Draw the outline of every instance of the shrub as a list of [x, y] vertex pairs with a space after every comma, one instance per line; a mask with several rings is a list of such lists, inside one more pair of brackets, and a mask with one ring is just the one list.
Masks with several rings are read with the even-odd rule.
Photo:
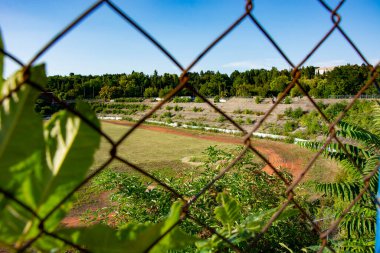
[[322, 110], [326, 109], [328, 105], [329, 104], [325, 104], [321, 101], [319, 101], [316, 103], [318, 107]]
[[185, 117], [184, 116], [180, 114], [176, 114], [175, 118], [178, 119], [184, 119]]
[[201, 98], [197, 96], [194, 100], [195, 103], [203, 103], [204, 102]]
[[195, 112], [200, 112], [204, 111], [204, 109], [200, 107], [193, 107], [192, 111], [193, 110]]
[[322, 120], [320, 116], [317, 111], [313, 111], [311, 112], [303, 115], [300, 120], [300, 124], [305, 127], [306, 127], [308, 135], [309, 134], [319, 134], [323, 133], [323, 129], [325, 129], [321, 126], [323, 125]]
[[297, 122], [293, 121], [286, 121], [284, 125], [284, 131], [288, 133], [289, 132], [293, 132], [298, 126]]
[[255, 102], [256, 104], [260, 104], [263, 100], [263, 98], [259, 96], [256, 96], [255, 98]]
[[166, 110], [170, 111], [174, 108], [171, 106], [167, 105], [165, 108]]
[[243, 112], [243, 114], [254, 114], [255, 112], [249, 109], [244, 109]]
[[219, 97], [218, 95], [214, 97], [214, 103], [216, 103], [220, 102], [220, 95]]
[[183, 107], [176, 105], [174, 107], [174, 111], [179, 111], [183, 110]]
[[[150, 108], [150, 106], [143, 104], [134, 104], [116, 103], [92, 103], [91, 106], [93, 109], [96, 108], [109, 109], [123, 109], [135, 111], [144, 111], [149, 108]], [[99, 110], [100, 112], [100, 109], [96, 109]]]
[[130, 121], [130, 122], [134, 121], [132, 117], [127, 116], [123, 116], [122, 119], [123, 120]]
[[286, 143], [294, 143], [294, 138], [292, 137], [286, 137], [284, 141]]
[[244, 122], [243, 118], [239, 117], [235, 119], [235, 122], [239, 124], [243, 124]]
[[145, 100], [142, 98], [117, 98], [113, 100], [116, 102], [141, 102]]
[[222, 122], [226, 121], [226, 118], [222, 115], [220, 115], [216, 120], [216, 122]]
[[292, 116], [294, 119], [298, 119], [301, 118], [304, 113], [301, 107], [297, 107], [293, 112]]
[[289, 107], [285, 109], [284, 114], [284, 115], [288, 117], [292, 117], [293, 111], [294, 110], [290, 107]]
[[301, 107], [298, 107], [294, 110], [290, 107], [288, 108], [284, 111], [285, 116], [290, 117], [288, 118], [298, 119], [302, 117], [304, 113]]
[[250, 118], [246, 118], [246, 124], [253, 124], [255, 121]]
[[174, 97], [173, 102], [176, 103], [185, 103], [192, 102], [192, 99], [189, 97]]
[[329, 119], [332, 120], [341, 112], [342, 112], [347, 105], [347, 103], [345, 102], [337, 102], [339, 103], [330, 104], [324, 111], [324, 112]]
[[284, 104], [291, 104], [292, 102], [292, 101], [291, 97], [287, 96], [284, 100]]
[[266, 125], [267, 129], [267, 130], [270, 134], [281, 135], [283, 134], [283, 130], [284, 130], [282, 126], [281, 126], [277, 124], [269, 123]]
[[170, 118], [174, 116], [169, 110], [168, 112], [164, 112], [161, 116], [161, 117], [166, 118]]
[[266, 113], [259, 111], [254, 111], [253, 114], [259, 116], [263, 115]]

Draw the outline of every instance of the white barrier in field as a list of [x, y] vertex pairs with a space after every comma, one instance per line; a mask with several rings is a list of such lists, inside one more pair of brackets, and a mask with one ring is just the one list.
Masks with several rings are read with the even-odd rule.
[[97, 116], [98, 119], [103, 120], [122, 120], [122, 117], [120, 116]]
[[[206, 127], [198, 126], [183, 124], [178, 124], [177, 122], [169, 123], [160, 121], [150, 120], [146, 120], [147, 123], [151, 123], [160, 125], [164, 125], [177, 128], [196, 129], [208, 131], [213, 132], [219, 132], [231, 134], [238, 134], [242, 132], [240, 130], [226, 129], [211, 127]], [[261, 138], [267, 138], [277, 140], [284, 140], [289, 137], [278, 135], [263, 133], [254, 132], [252, 135], [253, 136]], [[98, 116], [98, 119], [103, 120], [122, 120], [122, 117], [118, 116]], [[294, 138], [294, 143], [302, 142], [306, 142], [307, 140], [302, 139], [298, 138]]]
[[[178, 124], [177, 122], [171, 123], [161, 122], [163, 121], [146, 120], [146, 122], [160, 125], [164, 125], [174, 127], [178, 127], [190, 129], [198, 129], [215, 132], [220, 132], [232, 134], [238, 134], [242, 132], [240, 130], [226, 129], [210, 127], [195, 126], [191, 125], [183, 124]], [[278, 140], [284, 140], [289, 137], [284, 136], [271, 134], [254, 132], [256, 133], [251, 134], [256, 137], [263, 138], [268, 138]], [[303, 139], [298, 138], [294, 138], [294, 143], [303, 142], [308, 141]]]

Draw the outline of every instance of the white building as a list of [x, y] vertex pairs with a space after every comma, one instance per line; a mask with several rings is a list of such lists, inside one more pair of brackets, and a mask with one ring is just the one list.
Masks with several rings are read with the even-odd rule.
[[333, 70], [335, 67], [335, 66], [331, 67], [319, 67], [315, 69], [315, 75], [319, 74], [321, 75]]

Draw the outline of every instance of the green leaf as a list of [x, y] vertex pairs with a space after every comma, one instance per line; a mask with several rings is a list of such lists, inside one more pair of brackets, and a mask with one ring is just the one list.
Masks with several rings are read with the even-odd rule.
[[[337, 135], [342, 137], [349, 138], [359, 141], [367, 145], [375, 145], [376, 147], [380, 147], [380, 137], [360, 127], [352, 125], [348, 123], [341, 121], [343, 122], [339, 122], [340, 131], [337, 131]], [[376, 123], [376, 114], [375, 117], [375, 122], [373, 123]]]
[[[83, 181], [94, 159], [94, 154], [100, 143], [100, 135], [77, 116], [67, 111], [61, 111], [52, 116], [50, 121], [45, 124], [44, 128], [44, 132], [46, 156], [46, 164], [40, 172], [36, 174], [36, 184], [33, 186], [39, 189], [34, 196], [37, 201], [37, 213], [43, 218], [58, 205], [61, 200], [78, 185]], [[73, 200], [69, 199], [62, 205], [49, 217], [45, 223], [45, 229], [52, 231], [58, 226], [71, 206]], [[99, 122], [95, 115], [87, 104], [82, 103], [78, 103], [76, 110], [96, 125], [99, 126]], [[32, 228], [30, 234], [34, 234]], [[29, 235], [24, 238], [30, 238]]]
[[[257, 213], [255, 213], [247, 217], [242, 224], [244, 229], [250, 232], [252, 235], [260, 231], [262, 227], [263, 227], [273, 214], [275, 214], [278, 210], [278, 208], [272, 208], [272, 209], [261, 211]], [[277, 218], [273, 224], [275, 224], [280, 221], [285, 220], [298, 214], [299, 211], [291, 206], [288, 206]]]
[[[181, 212], [183, 204], [180, 200], [173, 204], [169, 215], [167, 219], [157, 224], [128, 224], [119, 230], [116, 230], [104, 225], [99, 224], [94, 226], [77, 230], [67, 230], [62, 232], [63, 235], [69, 236], [69, 239], [87, 249], [93, 252], [108, 252], [112, 253], [125, 252], [137, 253], [146, 251], [148, 247], [152, 244], [180, 219]], [[188, 246], [196, 241], [196, 239], [184, 233], [178, 228], [174, 228], [152, 248], [149, 252], [165, 252], [168, 250], [180, 249]], [[94, 240], [94, 238], [101, 238], [101, 240]]]
[[[44, 158], [44, 146], [42, 126], [42, 121], [38, 115], [33, 112], [35, 100], [38, 96], [40, 92], [26, 83], [23, 83], [23, 75], [21, 71], [18, 71], [7, 80], [3, 84], [0, 91], [0, 98], [4, 99], [0, 109], [0, 183], [1, 187], [11, 193], [17, 198], [32, 208], [36, 208], [34, 196], [36, 188], [32, 174], [36, 171], [41, 171]], [[0, 240], [9, 244], [15, 242], [17, 236], [21, 235], [28, 220], [33, 218], [31, 214], [17, 204], [6, 198], [0, 198]], [[43, 64], [30, 69], [30, 80], [45, 87], [47, 81]], [[17, 92], [9, 93], [21, 84], [22, 85]]]
[[[40, 92], [27, 84], [23, 84], [19, 90], [13, 93], [9, 97], [5, 98], [0, 108], [0, 172], [2, 176], [0, 178], [0, 185], [9, 190], [18, 188], [15, 178], [19, 172], [18, 170], [13, 171], [15, 165], [30, 158], [38, 153], [42, 159], [44, 147], [43, 141], [42, 122], [38, 115], [33, 111], [35, 101]], [[21, 70], [5, 81], [0, 92], [0, 98], [4, 98], [11, 93], [9, 92], [21, 84], [23, 79]], [[30, 76], [31, 80], [45, 87], [47, 81], [44, 69], [44, 65], [40, 65], [31, 69]]]
[[[159, 253], [160, 252], [164, 252], [170, 249], [178, 249], [187, 247], [189, 245], [195, 243], [196, 239], [188, 235], [183, 232], [177, 227], [165, 236], [165, 237], [161, 239], [159, 243], [152, 248], [151, 253], [155, 252]], [[160, 235], [165, 233], [169, 229], [180, 220], [182, 212], [183, 202], [179, 201], [175, 201], [172, 206], [168, 218], [164, 221], [159, 233]]]
[[224, 193], [219, 193], [216, 200], [221, 206], [216, 207], [214, 211], [215, 215], [215, 216], [223, 225], [227, 226], [231, 226], [238, 222], [241, 216], [241, 208], [239, 204], [235, 199]]
[[[241, 217], [241, 207], [239, 203], [232, 197], [225, 193], [219, 193], [216, 198], [217, 202], [222, 206], [215, 207], [214, 213], [217, 220], [220, 221], [223, 227], [218, 229], [218, 232], [236, 243], [240, 241], [239, 232], [238, 230], [232, 230], [233, 225], [239, 226], [238, 223]], [[220, 245], [224, 243], [220, 237], [214, 235], [206, 240], [200, 241], [196, 243], [197, 248], [199, 252], [213, 252], [217, 250]]]
[[[2, 175], [0, 179], [0, 185], [9, 191], [22, 202], [29, 206], [42, 218], [54, 209], [56, 205], [84, 179], [93, 161], [93, 155], [100, 142], [100, 135], [75, 115], [66, 111], [60, 111], [43, 127], [41, 118], [35, 114], [33, 110], [35, 101], [40, 92], [25, 84], [17, 91], [8, 96], [9, 92], [19, 85], [22, 81], [22, 73], [18, 72], [3, 84], [0, 97], [6, 97], [0, 109], [0, 171]], [[37, 219], [29, 212], [17, 204], [5, 198], [0, 198], [0, 241], [10, 244], [22, 245], [26, 241], [34, 236], [39, 232]], [[71, 205], [71, 201], [67, 200], [64, 204], [57, 209], [47, 220], [44, 224], [46, 229], [53, 231], [58, 225]], [[43, 87], [46, 82], [46, 77], [43, 65], [31, 69], [29, 78]], [[77, 111], [96, 125], [100, 126], [96, 116], [86, 104], [78, 104]]]
[[[46, 215], [52, 208], [84, 179], [89, 169], [93, 162], [94, 154], [100, 143], [100, 135], [78, 117], [70, 112], [64, 111], [60, 111], [54, 115], [51, 119], [44, 127], [44, 135], [46, 146], [46, 158], [48, 170], [43, 173], [41, 179], [41, 183], [43, 187], [39, 201], [40, 206], [39, 213], [42, 216]], [[82, 103], [78, 103], [76, 110], [93, 123], [99, 127], [99, 122], [95, 115], [87, 104]]]

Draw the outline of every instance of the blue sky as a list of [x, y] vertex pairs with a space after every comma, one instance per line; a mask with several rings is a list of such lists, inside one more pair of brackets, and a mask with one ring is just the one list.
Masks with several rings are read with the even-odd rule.
[[[180, 73], [179, 69], [154, 46], [128, 24], [112, 12], [107, 5], [103, 5], [44, 55], [38, 62], [46, 62], [49, 75], [59, 74], [66, 75], [71, 72], [83, 74], [126, 73], [133, 71], [142, 71], [149, 74], [156, 70], [160, 73]], [[114, 0], [115, 3], [167, 48], [182, 65], [186, 66], [212, 41], [244, 12], [244, 0]], [[96, 1], [94, 0], [16, 0], [0, 0], [0, 25], [7, 50], [26, 62], [51, 38], [79, 14]], [[317, 0], [255, 0], [253, 13], [288, 55], [293, 62], [298, 63], [306, 54], [332, 26], [330, 15]], [[211, 51], [192, 71], [211, 70], [229, 73], [235, 70], [244, 70], [254, 68], [290, 68], [287, 64], [253, 24], [248, 18]], [[380, 23], [380, 0], [347, 0], [339, 12], [342, 17], [341, 25], [372, 64], [380, 60], [380, 35], [378, 31]], [[336, 30], [328, 40], [305, 65], [331, 66], [362, 62], [349, 45]], [[15, 70], [17, 66], [8, 60], [5, 67], [6, 77]], [[326, 1], [331, 6], [336, 5], [338, 1]]]

